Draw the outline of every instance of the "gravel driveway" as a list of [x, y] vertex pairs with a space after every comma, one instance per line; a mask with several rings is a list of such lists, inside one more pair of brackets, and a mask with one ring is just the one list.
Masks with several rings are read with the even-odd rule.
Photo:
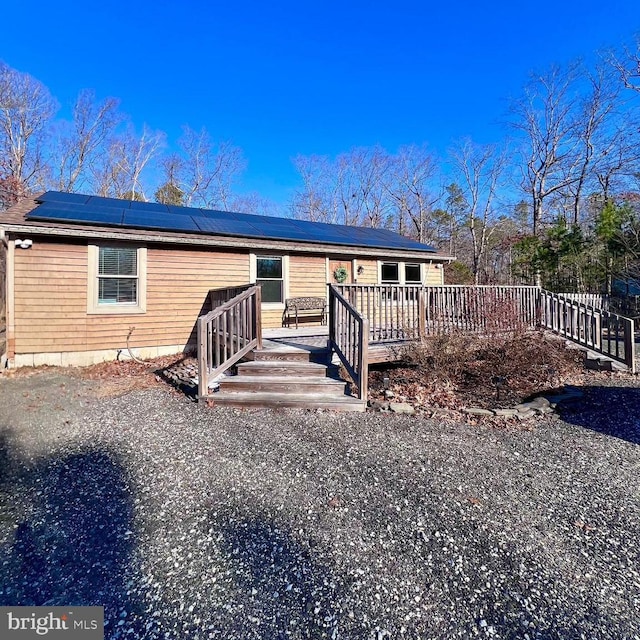
[[0, 604], [98, 604], [106, 606], [106, 638], [189, 638], [254, 639], [306, 638], [369, 639], [533, 638], [640, 639], [640, 388], [622, 388], [613, 378], [609, 389], [588, 389], [583, 403], [564, 412], [507, 428], [449, 423], [408, 416], [318, 413], [298, 411], [245, 411], [199, 406], [161, 387], [101, 398], [99, 384], [54, 372], [0, 381], [0, 546]]

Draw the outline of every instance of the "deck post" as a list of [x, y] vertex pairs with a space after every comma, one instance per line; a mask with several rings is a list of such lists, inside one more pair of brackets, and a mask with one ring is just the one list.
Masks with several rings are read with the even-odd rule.
[[635, 372], [635, 346], [634, 319], [623, 319], [624, 325], [624, 355], [631, 372], [633, 375]]
[[424, 287], [420, 287], [418, 294], [418, 334], [420, 339], [426, 339], [426, 292]]
[[364, 318], [360, 327], [361, 332], [359, 337], [360, 341], [359, 349], [360, 353], [359, 372], [359, 399], [367, 403], [368, 393], [368, 369], [369, 325], [369, 320]]
[[328, 311], [329, 317], [328, 321], [329, 329], [329, 346], [331, 350], [335, 341], [335, 321], [334, 314], [335, 302], [332, 289], [330, 284], [327, 285], [328, 291], [328, 301], [329, 305]]
[[207, 322], [205, 317], [198, 318], [198, 401], [207, 394], [208, 388], [207, 347]]
[[261, 284], [256, 289], [254, 299], [255, 308], [254, 312], [255, 326], [255, 337], [257, 341], [256, 349], [261, 350], [263, 345], [262, 332], [261, 303]]

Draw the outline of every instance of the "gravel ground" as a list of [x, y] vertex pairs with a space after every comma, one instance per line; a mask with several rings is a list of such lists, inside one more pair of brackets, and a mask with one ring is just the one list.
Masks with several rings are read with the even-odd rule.
[[608, 388], [587, 388], [584, 399], [562, 413], [499, 429], [377, 413], [341, 414], [294, 411], [244, 411], [200, 406], [161, 387], [101, 398], [101, 383], [50, 372], [0, 381], [0, 604], [105, 605], [107, 638], [186, 638], [263, 639], [298, 638], [371, 639], [395, 638], [640, 639], [640, 389], [611, 377]]

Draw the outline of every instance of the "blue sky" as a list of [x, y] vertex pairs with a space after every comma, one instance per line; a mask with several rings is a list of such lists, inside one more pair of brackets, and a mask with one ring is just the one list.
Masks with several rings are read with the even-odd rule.
[[228, 139], [243, 148], [248, 164], [242, 187], [283, 203], [299, 183], [290, 159], [297, 154], [337, 154], [352, 147], [380, 144], [391, 151], [403, 144], [424, 143], [443, 155], [453, 140], [467, 135], [479, 142], [500, 141], [509, 97], [517, 95], [529, 72], [581, 57], [589, 58], [597, 49], [627, 43], [640, 28], [640, 4], [635, 0], [540, 0], [536, 2], [420, 2], [408, 0], [358, 2], [211, 2], [148, 0], [88, 2], [38, 0], [27, 4], [15, 2], [4, 7], [0, 58], [17, 69], [31, 73], [47, 86], [65, 109], [83, 87], [95, 89], [99, 97], [120, 97], [122, 109], [138, 127], [143, 123], [166, 132], [170, 141], [176, 140], [184, 123], [196, 129], [205, 126], [214, 139]]

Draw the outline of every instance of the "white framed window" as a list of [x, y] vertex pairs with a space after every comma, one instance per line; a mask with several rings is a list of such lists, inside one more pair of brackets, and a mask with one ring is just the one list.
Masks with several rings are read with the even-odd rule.
[[288, 293], [288, 255], [251, 254], [251, 262], [250, 266], [251, 276], [251, 281], [261, 285], [262, 293], [262, 304], [268, 307], [279, 308], [284, 308], [284, 303]]
[[379, 267], [379, 283], [384, 284], [417, 285], [422, 284], [422, 265], [418, 263], [392, 262], [381, 262], [378, 263]]
[[410, 285], [416, 285], [422, 283], [421, 269], [421, 265], [417, 263], [416, 264], [410, 263], [405, 263], [404, 268], [404, 280], [405, 284]]
[[380, 269], [380, 282], [383, 284], [398, 284], [400, 281], [399, 275], [400, 277], [399, 263], [395, 262], [382, 262]]
[[91, 314], [133, 314], [146, 312], [146, 272], [147, 252], [145, 247], [115, 244], [88, 245], [88, 281], [87, 312]]

